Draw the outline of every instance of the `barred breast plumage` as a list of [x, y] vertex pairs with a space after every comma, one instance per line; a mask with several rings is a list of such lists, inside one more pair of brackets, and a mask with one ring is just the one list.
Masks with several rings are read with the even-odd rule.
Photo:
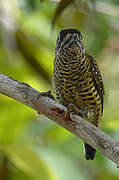
[[[91, 56], [86, 53], [83, 45], [81, 32], [75, 29], [66, 29], [61, 31], [58, 37], [56, 45], [56, 56], [54, 62], [54, 81], [55, 91], [56, 97], [60, 103], [68, 107], [71, 103], [72, 104], [76, 107], [77, 107], [77, 113], [75, 107], [74, 110], [76, 114], [80, 114], [80, 111], [83, 111], [83, 117], [92, 123], [96, 126], [99, 127], [103, 111], [103, 99], [104, 91], [103, 84], [99, 69], [96, 62]], [[86, 159], [93, 159], [95, 155], [95, 149], [90, 146], [86, 144], [85, 143], [86, 155]]]

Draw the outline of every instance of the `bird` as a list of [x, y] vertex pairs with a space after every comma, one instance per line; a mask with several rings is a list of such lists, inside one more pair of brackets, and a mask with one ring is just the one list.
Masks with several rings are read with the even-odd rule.
[[[100, 128], [100, 124], [102, 117], [103, 113], [104, 93], [104, 87], [102, 77], [98, 66], [97, 63], [92, 56], [89, 55], [86, 51], [83, 43], [83, 39], [82, 35], [80, 31], [72, 28], [73, 29], [65, 29], [61, 30], [57, 38], [56, 45], [54, 64], [54, 67], [53, 78], [55, 95], [58, 102], [65, 106], [74, 113], [80, 115], [88, 121], [90, 122], [97, 127]], [[85, 157], [88, 160], [93, 160], [96, 154], [96, 150], [84, 141]]]

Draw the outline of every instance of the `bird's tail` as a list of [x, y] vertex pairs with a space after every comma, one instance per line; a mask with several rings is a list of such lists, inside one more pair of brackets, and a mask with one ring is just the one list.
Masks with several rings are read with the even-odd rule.
[[93, 160], [96, 154], [96, 150], [92, 147], [89, 145], [85, 143], [84, 142], [85, 152], [85, 158], [88, 160]]

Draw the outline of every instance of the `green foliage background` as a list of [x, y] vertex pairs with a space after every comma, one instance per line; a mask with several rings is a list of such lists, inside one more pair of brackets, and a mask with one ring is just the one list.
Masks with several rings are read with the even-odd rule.
[[[0, 72], [16, 79], [27, 83], [40, 91], [46, 91], [52, 88], [53, 61], [55, 54], [55, 44], [57, 35], [62, 28], [77, 28], [82, 32], [85, 46], [88, 53], [96, 59], [99, 65], [103, 77], [105, 89], [105, 95], [104, 114], [102, 122], [102, 129], [118, 141], [119, 135], [119, 52], [119, 0], [105, 0], [41, 0], [0, 0]], [[119, 171], [113, 163], [99, 153], [98, 152], [95, 161], [86, 161], [83, 152], [82, 141], [47, 118], [41, 115], [37, 115], [33, 110], [7, 97], [0, 95], [0, 180], [57, 180], [94, 180], [103, 179], [114, 180], [119, 179]]]

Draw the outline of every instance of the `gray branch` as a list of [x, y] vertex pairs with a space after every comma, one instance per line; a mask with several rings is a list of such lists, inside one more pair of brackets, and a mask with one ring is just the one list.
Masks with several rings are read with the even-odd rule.
[[51, 98], [46, 96], [42, 96], [42, 93], [34, 89], [27, 84], [13, 79], [6, 76], [2, 74], [0, 74], [0, 93], [10, 97], [30, 107], [38, 112], [43, 114], [63, 127], [77, 136], [81, 138], [81, 139], [95, 148], [101, 153], [117, 164], [117, 167], [119, 167], [119, 142], [118, 142], [113, 139], [108, 135], [81, 117], [76, 115], [69, 116], [68, 109]]

